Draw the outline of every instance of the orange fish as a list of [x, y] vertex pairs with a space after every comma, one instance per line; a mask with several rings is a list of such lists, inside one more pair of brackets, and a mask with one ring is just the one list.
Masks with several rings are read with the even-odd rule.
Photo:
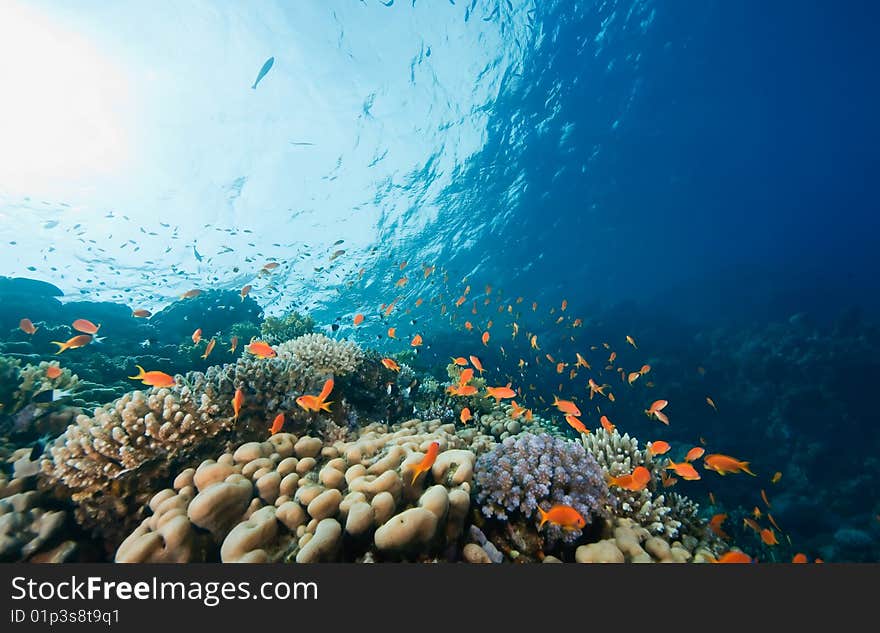
[[420, 475], [432, 468], [439, 453], [440, 443], [435, 441], [431, 443], [424, 458], [419, 463], [414, 466], [413, 475], [411, 482], [411, 486], [413, 486]]
[[195, 345], [199, 344], [202, 338], [202, 330], [203, 329], [199, 328], [195, 330], [191, 336], [191, 339]]
[[539, 531], [547, 522], [560, 527], [564, 530], [575, 530], [583, 528], [586, 524], [584, 517], [574, 508], [567, 505], [558, 504], [545, 511], [539, 506], [538, 509], [540, 520], [538, 527]]
[[215, 338], [213, 338], [207, 343], [206, 349], [204, 353], [201, 357], [202, 359], [206, 359], [210, 354], [214, 348], [216, 343]]
[[656, 400], [651, 404], [650, 408], [645, 410], [645, 414], [650, 418], [655, 418], [667, 425], [669, 424], [669, 418], [661, 411], [668, 405], [668, 401], [664, 400]]
[[782, 473], [780, 472], [776, 472], [773, 476], [771, 480], [771, 483], [775, 484], [779, 481], [780, 481], [782, 477]]
[[414, 347], [420, 346], [423, 344], [423, 340], [420, 334], [416, 334], [412, 339], [410, 344]]
[[596, 392], [604, 396], [605, 396], [604, 389], [608, 386], [606, 385], [599, 386], [591, 377], [588, 381], [588, 386], [590, 390], [590, 398], [591, 400]]
[[317, 412], [323, 410], [327, 412], [331, 411], [329, 406], [333, 401], [325, 401], [332, 391], [334, 386], [334, 379], [329, 377], [326, 381], [319, 395], [318, 396], [310, 395], [302, 395], [296, 398], [296, 403], [302, 408], [307, 411]]
[[274, 435], [281, 431], [284, 425], [285, 419], [284, 413], [280, 412], [275, 418], [269, 430], [271, 435]]
[[729, 539], [729, 535], [722, 530], [721, 526], [727, 518], [728, 514], [716, 514], [709, 520], [709, 526], [713, 532], [720, 538]]
[[165, 387], [169, 387], [177, 383], [173, 377], [166, 373], [159, 371], [151, 371], [147, 372], [139, 365], [135, 365], [138, 370], [138, 375], [128, 377], [129, 379], [136, 380], [140, 380], [143, 384], [160, 388]]
[[609, 356], [608, 362], [609, 364], [613, 364], [617, 356], [617, 352], [612, 351]]
[[420, 297], [416, 299], [415, 303], [415, 307], [419, 307], [423, 303], [423, 299]]
[[459, 417], [461, 422], [464, 424], [473, 419], [472, 413], [468, 407], [464, 407], [461, 411]]
[[638, 348], [634, 340], [630, 335], [626, 335], [626, 341], [636, 349], [638, 349]]
[[241, 301], [243, 302], [245, 298], [248, 294], [252, 288], [252, 285], [248, 284], [243, 287], [242, 288], [240, 292]]
[[274, 270], [276, 268], [280, 265], [278, 262], [269, 262], [265, 264], [262, 268], [263, 270], [268, 271]]
[[487, 393], [484, 397], [492, 397], [496, 399], [496, 403], [500, 402], [503, 399], [516, 397], [516, 392], [510, 388], [510, 382], [507, 386], [499, 387], [486, 387]]
[[809, 562], [805, 554], [801, 553], [796, 553], [793, 557], [791, 562], [797, 564], [805, 564]]
[[484, 369], [479, 358], [477, 356], [471, 355], [469, 357], [470, 361], [474, 368], [476, 368], [478, 372], [482, 375]]
[[537, 335], [532, 335], [530, 339], [530, 344], [532, 348], [538, 350], [540, 349], [537, 343]]
[[65, 342], [51, 341], [51, 343], [59, 346], [59, 349], [56, 353], [56, 355], [61, 353], [69, 349], [77, 349], [89, 344], [93, 339], [92, 335], [84, 334], [80, 334], [69, 339]]
[[761, 528], [759, 524], [754, 520], [744, 516], [743, 521], [744, 526], [748, 527], [754, 531], [759, 534], [761, 532]]
[[229, 350], [228, 350], [230, 353], [234, 353], [237, 347], [238, 343], [238, 337], [234, 335], [231, 339], [231, 344]]
[[561, 362], [557, 364], [556, 369], [557, 373], [562, 374], [567, 363]]
[[640, 368], [639, 372], [641, 375], [645, 375], [651, 371], [651, 366], [647, 364], [645, 364]]
[[488, 330], [483, 332], [481, 339], [484, 346], [487, 346], [490, 339], [490, 334]]
[[581, 318], [577, 318], [573, 321], [572, 326], [576, 328], [581, 326], [582, 324], [583, 323]]
[[196, 297], [203, 293], [198, 289], [194, 289], [186, 292], [180, 295], [180, 299], [187, 299]]
[[698, 480], [702, 478], [692, 465], [688, 462], [676, 463], [670, 459], [669, 463], [666, 467], [667, 469], [671, 469], [679, 476], [686, 480]]
[[763, 516], [760, 510], [757, 506], [755, 506], [752, 513], [755, 519], [759, 519]]
[[477, 394], [477, 387], [470, 385], [451, 385], [446, 389], [450, 394], [460, 396], [471, 396]]
[[592, 369], [591, 368], [589, 364], [580, 353], [576, 353], [577, 363], [576, 361], [576, 366], [580, 366], [584, 367], [588, 369]]
[[263, 341], [253, 341], [245, 347], [245, 350], [261, 359], [277, 357], [277, 353], [269, 344]]
[[576, 416], [581, 416], [582, 414], [580, 410], [573, 401], [559, 399], [555, 394], [554, 396], [553, 406], [556, 406], [559, 411], [565, 414]]
[[760, 533], [761, 539], [764, 544], [771, 546], [778, 545], [778, 541], [775, 534], [773, 530], [769, 528], [764, 528]]
[[46, 370], [46, 377], [52, 380], [59, 377], [63, 373], [60, 367], [53, 365], [49, 365]]
[[616, 427], [609, 419], [605, 414], [600, 417], [600, 422], [604, 430], [609, 433], [613, 433], [615, 431]]
[[458, 366], [467, 366], [468, 362], [464, 357], [452, 357], [453, 364], [454, 364]]
[[426, 279], [434, 272], [435, 268], [435, 266], [431, 266], [425, 265], [423, 263], [423, 267], [424, 277]]
[[768, 508], [772, 507], [772, 506], [767, 497], [766, 493], [764, 489], [761, 489], [760, 492], [762, 499]]
[[473, 328], [473, 326], [471, 322], [469, 321], [465, 321], [464, 328], [465, 326], [466, 330], [471, 331]]
[[706, 469], [712, 470], [723, 476], [729, 473], [745, 472], [752, 476], [757, 476], [749, 468], [749, 462], [737, 460], [735, 458], [721, 454], [711, 454], [705, 456], [703, 462]]
[[701, 457], [705, 454], [705, 450], [701, 447], [694, 447], [688, 451], [685, 457], [685, 461], [690, 462]]
[[78, 319], [73, 322], [72, 327], [73, 329], [82, 333], [93, 335], [97, 333], [101, 326], [100, 324], [96, 325], [90, 321], [86, 319]]
[[149, 310], [143, 309], [137, 309], [132, 312], [132, 317], [139, 318], [148, 318], [153, 314]]
[[387, 336], [392, 339], [396, 339], [396, 328], [394, 327], [390, 327], [387, 331]]
[[22, 331], [29, 335], [33, 335], [37, 330], [38, 328], [34, 326], [31, 320], [27, 318], [20, 319], [19, 327]]
[[455, 305], [456, 307], [460, 307], [466, 300], [466, 296], [462, 295], [455, 301]]
[[404, 276], [399, 279], [395, 282], [395, 287], [404, 287], [408, 282], [408, 277]]
[[778, 525], [775, 520], [770, 513], [767, 513], [767, 515], [768, 519], [775, 528], [781, 532], [782, 532], [781, 528]]
[[475, 371], [471, 368], [465, 368], [460, 372], [459, 379], [459, 385], [464, 385], [471, 381]]
[[669, 475], [665, 471], [661, 471], [661, 481], [664, 488], [674, 486], [678, 481], [678, 479]]
[[396, 297], [385, 309], [383, 314], [385, 317], [389, 316], [400, 297]]
[[664, 441], [656, 441], [650, 443], [648, 447], [648, 452], [653, 456], [662, 455], [668, 452], [671, 448], [670, 444]]
[[713, 559], [713, 562], [718, 563], [751, 563], [752, 561], [751, 557], [742, 552], [732, 550], [727, 552], [718, 559]]
[[627, 376], [627, 380], [628, 384], [632, 385], [642, 374], [638, 372], [630, 372]]
[[399, 264], [399, 269], [401, 270], [405, 269], [408, 263], [408, 262], [406, 259]]
[[233, 398], [231, 402], [233, 407], [234, 415], [233, 419], [236, 420], [238, 419], [240, 411], [244, 401], [244, 395], [242, 390], [239, 386], [236, 390]]
[[561, 308], [559, 309], [564, 312], [567, 308], [568, 303], [567, 300], [563, 299], [561, 304]]
[[523, 407], [519, 406], [516, 402], [512, 400], [511, 403], [511, 410], [510, 414], [512, 419], [517, 419], [523, 415], [527, 410]]
[[646, 488], [651, 479], [650, 471], [643, 466], [638, 466], [631, 473], [615, 477], [608, 476], [607, 480], [609, 485], [613, 485], [626, 490], [637, 492]]
[[711, 397], [707, 396], [706, 398], [706, 402], [717, 412], [717, 407]]
[[383, 358], [381, 361], [382, 365], [391, 371], [400, 372], [401, 368], [397, 362], [390, 358]]
[[354, 326], [359, 326], [364, 320], [364, 315], [360, 313], [357, 313], [353, 318], [353, 322]]
[[589, 430], [585, 426], [578, 418], [570, 414], [566, 414], [564, 417], [565, 421], [573, 428], [577, 431], [584, 434], [588, 434]]

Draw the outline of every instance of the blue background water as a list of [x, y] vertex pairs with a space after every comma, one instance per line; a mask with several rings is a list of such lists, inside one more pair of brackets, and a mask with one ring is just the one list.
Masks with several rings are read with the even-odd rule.
[[[299, 307], [326, 323], [360, 312], [371, 314], [396, 295], [397, 262], [412, 263], [408, 298], [434, 293], [415, 266], [433, 262], [480, 288], [486, 283], [548, 306], [567, 298], [570, 313], [598, 318], [597, 331], [616, 337], [631, 331], [665, 371], [668, 389], [697, 408], [710, 388], [743, 406], [714, 431], [731, 453], [766, 454], [764, 473], [809, 452], [797, 498], [789, 501], [789, 525], [805, 539], [816, 528], [810, 488], [831, 483], [820, 475], [829, 450], [843, 455], [850, 433], [862, 439], [858, 463], [877, 447], [867, 394], [878, 367], [867, 356], [878, 339], [843, 328], [823, 333], [768, 327], [803, 311], [815, 323], [831, 323], [854, 307], [871, 319], [877, 315], [878, 107], [874, 3], [656, 2], [378, 2], [147, 5], [40, 2], [0, 7], [5, 16], [61, 34], [74, 53], [70, 68], [43, 58], [49, 40], [17, 39], [15, 56], [0, 54], [3, 85], [27, 85], [15, 96], [50, 95], [44, 119], [0, 100], [0, 118], [19, 141], [0, 165], [0, 273], [49, 280], [67, 293], [157, 309], [191, 287], [240, 289], [271, 258], [285, 263], [270, 280], [256, 279], [252, 295], [272, 314]], [[432, 309], [406, 330], [432, 332], [426, 359], [454, 354], [461, 335]], [[860, 530], [875, 530], [872, 501], [835, 511]], [[670, 432], [670, 439], [690, 441], [706, 429], [695, 416]], [[565, 341], [547, 320], [529, 324], [545, 340]], [[818, 377], [841, 398], [814, 406]], [[80, 73], [83, 81], [58, 95], [59, 72]], [[269, 55], [276, 63], [255, 91], [249, 88]], [[709, 365], [711, 385], [695, 384], [694, 367]], [[358, 334], [373, 339], [385, 326], [372, 326]], [[739, 334], [712, 334], [723, 325], [738, 328]], [[833, 415], [847, 431], [825, 427]], [[551, 389], [557, 378], [551, 373], [540, 386]], [[821, 341], [821, 354], [804, 341]], [[828, 519], [828, 534], [842, 522]]]

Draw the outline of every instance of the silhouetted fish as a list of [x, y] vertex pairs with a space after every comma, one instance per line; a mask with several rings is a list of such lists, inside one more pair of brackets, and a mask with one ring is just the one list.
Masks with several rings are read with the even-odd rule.
[[269, 71], [272, 67], [274, 63], [274, 57], [270, 57], [264, 64], [261, 69], [253, 85], [252, 84], [252, 89], [256, 89], [258, 84], [262, 79]]

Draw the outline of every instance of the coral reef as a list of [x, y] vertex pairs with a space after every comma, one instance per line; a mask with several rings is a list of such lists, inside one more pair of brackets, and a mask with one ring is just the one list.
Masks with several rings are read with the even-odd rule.
[[666, 536], [670, 538], [678, 537], [681, 522], [673, 516], [671, 508], [666, 504], [664, 494], [657, 494], [656, 485], [659, 479], [660, 469], [649, 453], [638, 449], [638, 440], [625, 433], [622, 437], [616, 430], [610, 434], [602, 428], [582, 437], [582, 442], [587, 451], [598, 461], [604, 471], [612, 477], [630, 473], [638, 466], [643, 466], [651, 472], [653, 483], [641, 491], [631, 491], [616, 487], [611, 488], [615, 506], [614, 513], [618, 516], [631, 518], [654, 534]]
[[294, 310], [283, 317], [266, 317], [260, 327], [260, 336], [265, 340], [271, 344], [278, 344], [290, 340], [298, 338], [304, 335], [313, 333], [316, 325], [314, 320], [308, 315], [304, 317]]
[[[475, 456], [465, 439], [455, 434], [455, 429], [438, 421], [423, 422], [415, 419], [390, 427], [374, 423], [363, 428], [357, 440], [328, 442], [319, 438], [279, 433], [262, 442], [249, 442], [177, 475], [171, 488], [156, 493], [149, 502], [150, 515], [118, 546], [116, 562], [179, 562], [199, 560], [316, 562], [369, 557], [373, 559], [410, 560], [433, 555], [461, 538], [470, 505], [470, 492]], [[442, 448], [430, 472], [412, 480], [414, 465], [423, 459], [426, 447], [436, 440]]]
[[[538, 508], [549, 510], [553, 505], [564, 504], [575, 508], [589, 524], [595, 517], [606, 515], [610, 504], [609, 492], [598, 463], [579, 443], [546, 434], [523, 433], [515, 437], [508, 437], [491, 451], [480, 456], [476, 465], [476, 500], [484, 517], [505, 521], [509, 527], [529, 522], [536, 528], [540, 519]], [[549, 545], [545, 550], [550, 550], [557, 540], [571, 544], [583, 534], [579, 529], [564, 530], [551, 522], [542, 527]]]
[[661, 537], [654, 535], [648, 530], [631, 519], [615, 517], [605, 523], [601, 540], [580, 546], [576, 549], [575, 558], [577, 563], [686, 563], [690, 562], [701, 563], [710, 562], [718, 553], [695, 543], [676, 541], [671, 543]]
[[137, 391], [127, 394], [110, 405], [96, 409], [94, 416], [81, 415], [49, 448], [49, 458], [41, 463], [47, 486], [56, 494], [67, 496], [76, 504], [76, 518], [85, 528], [94, 528], [112, 541], [119, 530], [125, 530], [127, 521], [137, 520], [136, 510], [144, 501], [142, 487], [149, 482], [167, 475], [177, 459], [184, 459], [206, 448], [207, 441], [231, 429], [237, 422], [227, 412], [229, 404], [221, 404], [211, 397], [208, 391], [196, 392], [186, 385], [154, 390], [147, 392]]

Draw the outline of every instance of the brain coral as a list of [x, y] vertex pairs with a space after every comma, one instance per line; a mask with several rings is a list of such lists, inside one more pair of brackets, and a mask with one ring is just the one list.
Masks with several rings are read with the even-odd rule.
[[[476, 499], [486, 517], [510, 520], [516, 515], [539, 522], [538, 506], [546, 510], [557, 503], [573, 506], [589, 523], [594, 515], [604, 515], [610, 502], [601, 467], [591, 455], [578, 443], [546, 434], [524, 433], [514, 437], [508, 437], [491, 451], [478, 457], [475, 471]], [[556, 525], [545, 524], [546, 536], [552, 541], [572, 542], [580, 536], [580, 530], [564, 531]]]

